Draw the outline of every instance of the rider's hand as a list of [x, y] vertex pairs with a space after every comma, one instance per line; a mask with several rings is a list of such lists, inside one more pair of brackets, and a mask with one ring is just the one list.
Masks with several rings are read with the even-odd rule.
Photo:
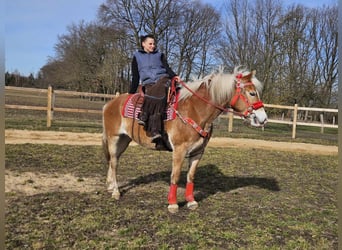
[[178, 76], [174, 76], [173, 78], [176, 82], [180, 82], [180, 77]]

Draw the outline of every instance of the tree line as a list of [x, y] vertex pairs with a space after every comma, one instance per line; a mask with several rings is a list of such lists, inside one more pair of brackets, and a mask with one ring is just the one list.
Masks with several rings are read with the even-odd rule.
[[338, 51], [337, 52], [338, 14], [337, 5], [310, 8], [297, 4], [286, 6], [283, 2], [276, 0], [226, 0], [222, 6], [214, 6], [199, 0], [181, 0], [177, 1], [167, 0], [106, 0], [98, 9], [96, 20], [88, 23], [83, 21], [68, 26], [65, 34], [59, 36], [55, 48], [55, 56], [49, 58], [48, 62], [41, 68], [36, 77], [21, 77], [19, 72], [5, 73], [6, 85], [44, 87], [51, 85], [55, 88], [103, 93], [127, 92], [131, 81], [131, 59], [133, 54], [140, 46], [139, 35], [152, 34], [156, 37], [158, 49], [166, 55], [170, 65], [185, 82], [196, 78], [200, 78], [223, 66], [231, 73], [235, 66], [241, 65], [249, 69], [256, 69], [258, 79], [265, 83], [262, 98], [265, 103], [290, 105], [297, 103], [302, 106], [337, 107]]

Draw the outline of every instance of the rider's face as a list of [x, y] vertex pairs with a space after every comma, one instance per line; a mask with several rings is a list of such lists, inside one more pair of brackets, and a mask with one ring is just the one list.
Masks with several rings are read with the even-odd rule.
[[154, 51], [156, 46], [155, 45], [155, 40], [152, 38], [147, 38], [142, 44], [145, 52], [150, 53]]

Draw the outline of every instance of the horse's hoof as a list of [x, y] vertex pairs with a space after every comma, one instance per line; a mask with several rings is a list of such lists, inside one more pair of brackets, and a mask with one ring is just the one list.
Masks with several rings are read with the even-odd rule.
[[108, 184], [107, 187], [107, 191], [112, 193], [114, 189], [114, 185]]
[[173, 214], [178, 212], [179, 208], [178, 204], [170, 204], [168, 207], [168, 211]]
[[196, 201], [192, 201], [187, 203], [187, 208], [191, 210], [194, 210], [198, 208], [198, 203]]
[[113, 192], [112, 194], [112, 198], [116, 199], [114, 200], [119, 200], [121, 195], [120, 194], [119, 192]]

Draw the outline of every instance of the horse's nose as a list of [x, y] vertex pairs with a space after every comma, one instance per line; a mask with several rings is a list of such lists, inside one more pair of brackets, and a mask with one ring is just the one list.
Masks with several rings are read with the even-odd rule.
[[267, 123], [268, 119], [266, 112], [263, 110], [256, 110], [254, 113], [255, 116], [254, 117], [255, 122], [259, 123], [261, 125], [265, 125]]

